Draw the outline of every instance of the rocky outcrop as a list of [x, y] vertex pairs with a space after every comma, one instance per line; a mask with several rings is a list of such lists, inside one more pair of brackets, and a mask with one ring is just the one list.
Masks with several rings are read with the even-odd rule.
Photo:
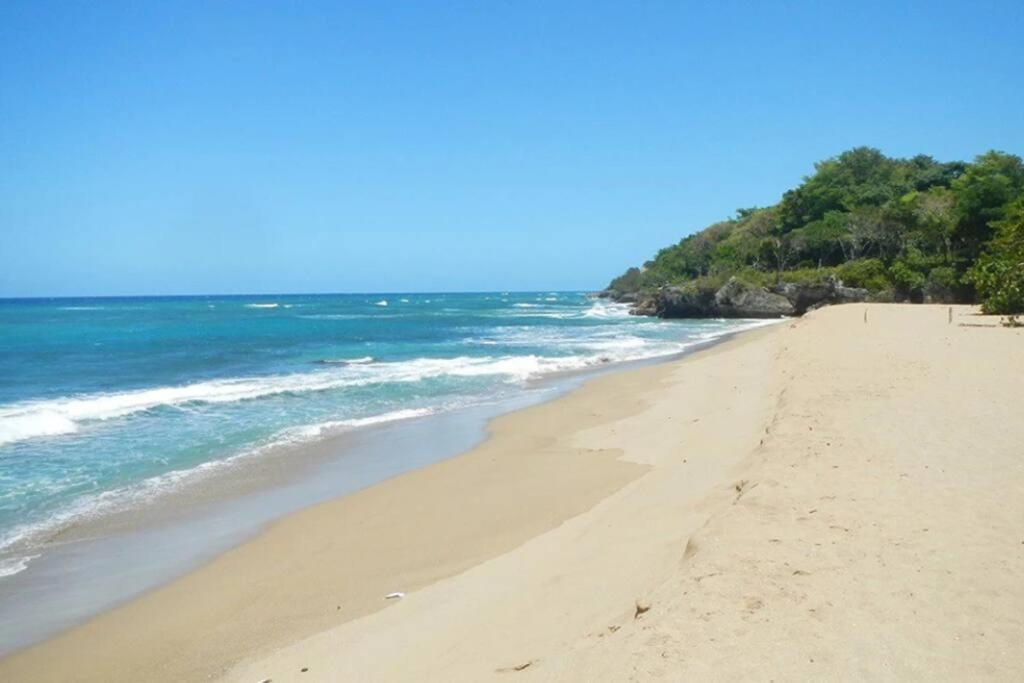
[[774, 318], [793, 315], [796, 311], [793, 303], [784, 295], [772, 292], [760, 287], [749, 287], [732, 278], [720, 289], [714, 294], [714, 301], [719, 317], [752, 318]]
[[839, 281], [830, 277], [822, 282], [801, 284], [785, 283], [768, 288], [751, 286], [732, 278], [718, 290], [686, 286], [667, 286], [654, 290], [629, 293], [622, 293], [606, 290], [598, 295], [618, 301], [633, 303], [632, 314], [669, 318], [698, 318], [713, 317], [736, 318], [772, 318], [799, 315], [823, 305], [866, 301], [868, 290], [846, 287]]
[[846, 287], [838, 280], [830, 275], [823, 283], [800, 284], [786, 283], [773, 287], [772, 291], [786, 297], [793, 306], [795, 315], [801, 315], [806, 312], [825, 305], [833, 304], [862, 302], [866, 300], [868, 293], [866, 289]]
[[649, 309], [653, 309], [655, 315], [662, 318], [686, 318], [717, 317], [714, 298], [715, 294], [713, 290], [669, 286], [657, 290], [650, 301], [646, 302]]
[[843, 303], [856, 303], [868, 301], [868, 289], [862, 288], [844, 287], [841, 282], [837, 280], [836, 285], [833, 289], [831, 298], [828, 303], [840, 304]]
[[658, 316], [658, 297], [651, 292], [647, 292], [634, 298], [634, 303], [630, 310], [630, 314], [640, 316]]

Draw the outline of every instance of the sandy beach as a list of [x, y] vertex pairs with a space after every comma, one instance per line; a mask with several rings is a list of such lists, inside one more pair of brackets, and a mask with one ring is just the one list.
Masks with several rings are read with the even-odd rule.
[[1020, 680], [1024, 675], [1024, 382], [1024, 329], [1007, 329], [965, 307], [940, 306], [852, 305], [827, 308], [737, 337], [680, 360], [602, 376], [557, 400], [500, 417], [489, 425], [489, 439], [470, 452], [286, 517], [261, 534], [184, 577], [39, 645], [0, 660], [0, 679], [12, 681], [229, 680], [233, 681], [726, 680]]

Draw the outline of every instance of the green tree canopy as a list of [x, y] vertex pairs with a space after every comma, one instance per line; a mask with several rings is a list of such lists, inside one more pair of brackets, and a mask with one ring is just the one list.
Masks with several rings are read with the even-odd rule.
[[1021, 199], [1024, 195], [1024, 164], [1019, 157], [994, 150], [980, 155], [972, 162], [940, 162], [924, 154], [907, 159], [889, 158], [875, 148], [859, 147], [815, 164], [815, 172], [770, 207], [738, 209], [734, 218], [707, 227], [660, 251], [640, 269], [632, 268], [612, 282], [612, 288], [624, 293], [669, 284], [707, 282], [709, 287], [734, 276], [765, 285], [791, 278], [824, 278], [830, 275], [849, 279], [852, 285], [867, 287], [877, 299], [961, 301], [975, 301], [976, 292], [986, 300], [993, 295], [1015, 304], [1011, 289], [999, 287], [1000, 281], [1017, 273], [1014, 258]]

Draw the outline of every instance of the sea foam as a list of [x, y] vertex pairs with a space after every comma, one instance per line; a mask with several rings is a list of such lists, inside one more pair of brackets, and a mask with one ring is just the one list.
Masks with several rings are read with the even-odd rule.
[[[543, 356], [539, 355], [432, 358], [427, 357], [395, 362], [375, 362], [372, 357], [343, 360], [339, 363], [325, 362], [332, 367], [312, 372], [217, 380], [112, 393], [98, 393], [0, 406], [0, 445], [34, 438], [53, 437], [75, 433], [85, 424], [106, 421], [160, 408], [248, 401], [286, 393], [298, 394], [388, 383], [406, 383], [447, 376], [454, 377], [502, 376], [508, 381], [522, 381], [546, 374], [584, 368], [606, 360], [610, 349], [601, 345], [602, 358], [581, 355]], [[642, 349], [640, 353], [627, 352], [615, 355], [611, 360], [627, 360], [651, 355]], [[660, 345], [654, 345], [648, 350], [658, 356], [667, 352]], [[634, 341], [617, 347], [623, 351], [634, 347]]]
[[142, 480], [138, 483], [102, 492], [82, 495], [61, 510], [38, 522], [20, 525], [0, 535], [0, 553], [15, 552], [13, 556], [0, 559], [0, 578], [22, 572], [38, 554], [26, 554], [24, 549], [30, 549], [69, 526], [87, 519], [142, 505], [196, 480], [237, 464], [241, 461], [279, 449], [295, 446], [346, 431], [423, 417], [440, 412], [441, 408], [404, 409], [363, 417], [328, 421], [284, 429], [258, 444], [228, 457], [204, 462], [190, 468], [174, 470]]
[[304, 373], [218, 380], [113, 393], [101, 393], [0, 406], [0, 445], [35, 438], [58, 436], [77, 432], [83, 424], [121, 418], [162, 407], [177, 407], [194, 404], [214, 404], [253, 400], [285, 393], [296, 394], [386, 383], [406, 383], [444, 376], [463, 377], [490, 375], [504, 375], [513, 380], [523, 380], [539, 374], [584, 366], [576, 359], [532, 356], [490, 357], [421, 358], [389, 363], [374, 363], [370, 357], [343, 363], [336, 368]]

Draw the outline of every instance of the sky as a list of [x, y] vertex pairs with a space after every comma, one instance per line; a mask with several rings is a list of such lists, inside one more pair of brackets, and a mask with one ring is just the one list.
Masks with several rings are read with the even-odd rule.
[[926, 153], [942, 160], [969, 159], [989, 148], [1024, 154], [1024, 2], [972, 2], [496, 2], [58, 2], [0, 2], [0, 297], [33, 296], [594, 289], [669, 244], [742, 208], [774, 203], [821, 160], [862, 144], [898, 157]]

